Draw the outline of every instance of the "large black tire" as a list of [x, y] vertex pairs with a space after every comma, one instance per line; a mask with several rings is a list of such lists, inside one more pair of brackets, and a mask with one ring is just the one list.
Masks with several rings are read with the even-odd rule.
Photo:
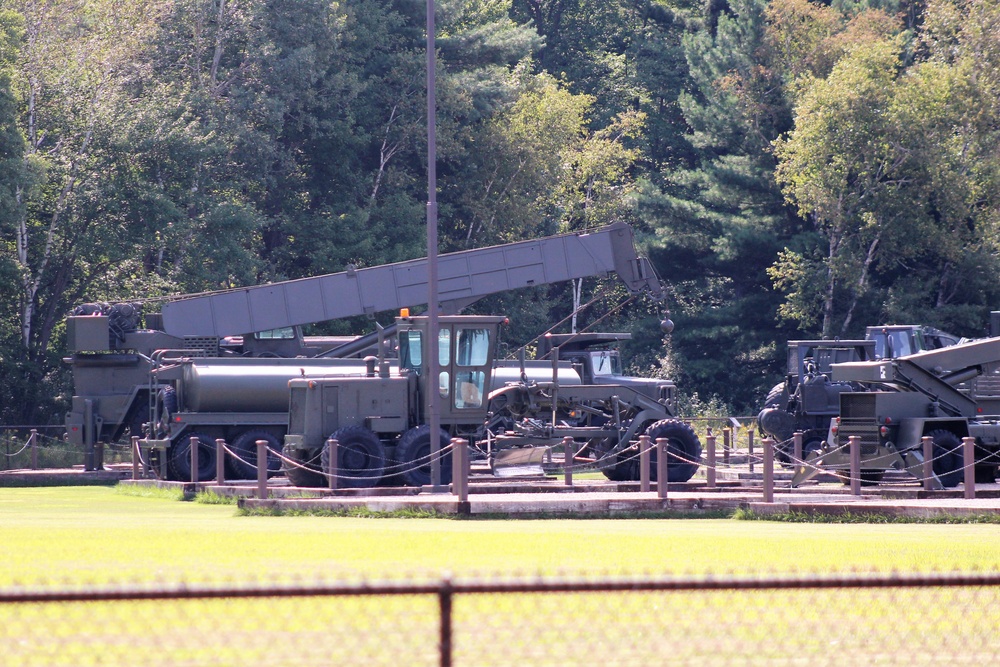
[[268, 453], [266, 459], [267, 473], [268, 477], [276, 475], [281, 469], [281, 460], [278, 454], [282, 446], [278, 436], [270, 432], [260, 429], [251, 429], [237, 436], [232, 443], [231, 448], [238, 458], [227, 457], [227, 468], [235, 479], [256, 479], [258, 475], [257, 466], [257, 440], [267, 440]]
[[[594, 454], [605, 477], [611, 481], [622, 482], [634, 479], [632, 468], [636, 465], [633, 460], [619, 461], [617, 454], [610, 454], [613, 447], [617, 445], [618, 440], [609, 438], [601, 441], [595, 448]], [[627, 459], [637, 455], [635, 450], [631, 450], [622, 456]]]
[[167, 450], [167, 459], [169, 479], [179, 481], [191, 481], [190, 450], [192, 438], [198, 438], [198, 468], [197, 481], [210, 481], [216, 477], [216, 447], [214, 438], [204, 433], [191, 433], [183, 436]]
[[[395, 458], [401, 466], [401, 474], [405, 485], [419, 487], [431, 484], [431, 442], [429, 425], [421, 425], [406, 431], [400, 438], [397, 445]], [[452, 479], [452, 462], [451, 451], [449, 450], [441, 456], [440, 471], [440, 481], [442, 485], [450, 484]], [[440, 430], [440, 448], [443, 452], [449, 445], [449, 436], [446, 431]]]
[[774, 386], [767, 394], [764, 405], [765, 408], [772, 407], [778, 408], [782, 410], [787, 410], [789, 402], [789, 395], [787, 391], [785, 381]]
[[933, 439], [933, 458], [932, 467], [935, 474], [945, 488], [951, 488], [957, 486], [964, 479], [962, 445], [960, 437], [949, 430], [937, 429], [926, 434]]
[[[657, 439], [664, 438], [668, 440], [667, 450], [668, 456], [668, 482], [687, 482], [693, 477], [699, 466], [702, 452], [702, 446], [697, 436], [692, 428], [683, 422], [673, 419], [666, 419], [655, 422], [645, 432], [652, 440], [654, 444]], [[657, 477], [657, 450], [655, 447], [650, 453], [651, 474], [650, 479], [655, 481]], [[638, 465], [635, 472], [638, 473]]]
[[291, 450], [287, 446], [282, 448], [282, 456], [293, 463], [284, 462], [283, 471], [292, 486], [314, 488], [327, 486], [327, 480], [320, 472], [320, 463], [321, 453], [319, 449], [314, 449], [305, 451], [297, 449]]
[[[377, 435], [368, 428], [358, 425], [339, 428], [329, 437], [338, 441], [337, 468], [337, 484], [339, 488], [366, 488], [375, 486], [382, 479], [386, 464], [386, 450]], [[325, 442], [321, 454], [321, 464], [324, 471], [329, 469], [329, 447]]]

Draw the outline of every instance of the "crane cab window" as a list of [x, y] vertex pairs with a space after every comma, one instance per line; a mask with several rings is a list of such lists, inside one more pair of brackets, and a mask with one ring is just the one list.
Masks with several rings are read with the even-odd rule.
[[458, 328], [456, 332], [456, 342], [455, 357], [456, 367], [454, 389], [452, 395], [453, 406], [457, 409], [479, 409], [483, 406], [486, 378], [486, 371], [474, 369], [488, 364], [490, 355], [490, 330], [482, 328]]
[[283, 327], [281, 328], [273, 329], [254, 333], [254, 338], [261, 340], [288, 340], [296, 338], [294, 327]]

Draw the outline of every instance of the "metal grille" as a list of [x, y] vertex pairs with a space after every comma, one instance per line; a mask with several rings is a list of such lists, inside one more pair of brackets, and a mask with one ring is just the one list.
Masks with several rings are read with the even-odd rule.
[[841, 395], [841, 418], [837, 438], [838, 445], [847, 446], [850, 436], [857, 436], [861, 438], [861, 449], [862, 455], [875, 454], [879, 443], [878, 426], [876, 422], [876, 393], [846, 393]]

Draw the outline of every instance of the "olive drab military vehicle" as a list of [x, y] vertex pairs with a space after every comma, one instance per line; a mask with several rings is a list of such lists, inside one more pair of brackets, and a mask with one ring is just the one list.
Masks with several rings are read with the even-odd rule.
[[[399, 365], [396, 323], [362, 337], [344, 339], [302, 336], [302, 325], [399, 309], [427, 302], [427, 260], [421, 259], [297, 280], [166, 299], [159, 313], [147, 312], [142, 304], [86, 304], [67, 319], [69, 354], [66, 359], [74, 375], [74, 394], [66, 422], [68, 439], [85, 452], [88, 469], [101, 468], [99, 444], [137, 435], [157, 444], [155, 451], [169, 479], [191, 479], [189, 449], [195, 438], [199, 444], [197, 479], [207, 480], [215, 477], [215, 439], [224, 439], [239, 457], [229, 463], [229, 475], [250, 477], [256, 469], [256, 440], [267, 440], [270, 452], [280, 450], [289, 426], [289, 381], [321, 377], [360, 378], [371, 386], [402, 373], [417, 377], [414, 369]], [[629, 291], [662, 301], [665, 291], [648, 261], [637, 254], [631, 227], [621, 223], [594, 230], [441, 255], [439, 261], [441, 315], [453, 315], [485, 296], [519, 288], [594, 276], [617, 275]], [[482, 391], [487, 394], [512, 382], [525, 384], [553, 378], [550, 363], [498, 364], [491, 358], [492, 371]], [[673, 383], [662, 381], [651, 390], [663, 419], [673, 417]], [[586, 384], [591, 381], [569, 362], [558, 362], [561, 384]], [[276, 455], [265, 463], [274, 474], [282, 464]], [[623, 382], [647, 383], [619, 376]], [[608, 401], [615, 388], [604, 389]]]

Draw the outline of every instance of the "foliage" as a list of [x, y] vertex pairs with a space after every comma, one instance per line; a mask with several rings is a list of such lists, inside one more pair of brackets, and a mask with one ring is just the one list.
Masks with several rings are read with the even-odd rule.
[[[611, 0], [441, 0], [437, 5], [437, 193], [442, 251], [495, 244], [623, 220], [631, 223], [668, 288], [675, 332], [664, 341], [654, 324], [663, 316], [647, 303], [617, 308], [623, 295], [606, 280], [548, 286], [488, 299], [475, 307], [512, 315], [508, 341], [514, 349], [555, 325], [629, 329], [632, 373], [671, 376], [686, 394], [712, 397], [739, 413], [751, 413], [781, 374], [783, 341], [789, 337], [856, 336], [868, 325], [906, 320], [977, 336], [1000, 298], [999, 189], [1000, 11], [991, 0]], [[18, 424], [57, 423], [71, 393], [62, 355], [65, 316], [82, 301], [140, 299], [285, 279], [408, 259], [424, 255], [427, 175], [424, 6], [403, 0], [302, 0], [286, 4], [268, 0], [8, 0], [0, 15], [0, 421]], [[361, 333], [370, 321], [317, 323], [314, 333]], [[595, 303], [572, 320], [576, 304]]]

